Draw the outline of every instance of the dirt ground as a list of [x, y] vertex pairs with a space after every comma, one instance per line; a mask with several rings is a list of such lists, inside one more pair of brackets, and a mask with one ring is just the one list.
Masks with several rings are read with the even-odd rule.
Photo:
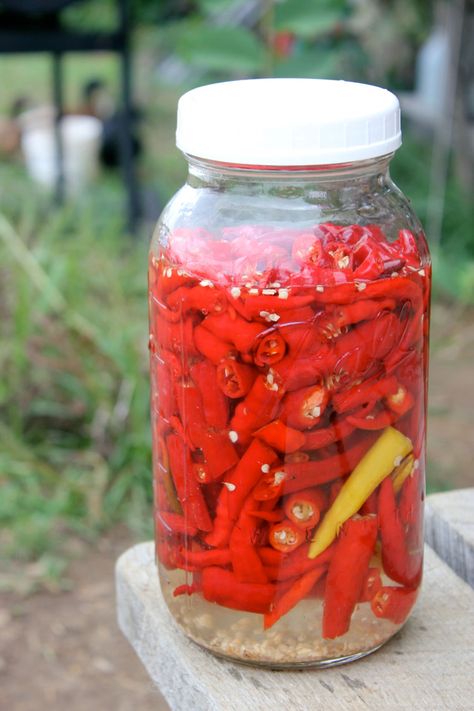
[[[128, 533], [121, 529], [107, 535], [94, 547], [85, 547], [78, 559], [72, 563], [68, 575], [72, 583], [70, 591], [54, 594], [43, 592], [21, 598], [7, 593], [0, 597], [0, 709], [7, 711], [110, 711], [164, 711], [168, 707], [151, 682], [131, 649], [118, 630], [115, 622], [113, 566], [118, 555], [132, 542]], [[474, 313], [438, 306], [433, 311], [430, 403], [428, 480], [430, 489], [474, 486], [473, 460], [474, 344]]]
[[71, 591], [54, 594], [43, 592], [20, 599], [9, 594], [0, 597], [0, 709], [4, 711], [129, 711], [167, 711], [169, 707], [153, 685], [131, 648], [118, 630], [115, 615], [114, 564], [116, 559], [132, 542], [128, 533], [118, 528], [102, 539], [94, 549], [86, 548], [82, 556], [71, 565], [67, 575], [73, 585]]

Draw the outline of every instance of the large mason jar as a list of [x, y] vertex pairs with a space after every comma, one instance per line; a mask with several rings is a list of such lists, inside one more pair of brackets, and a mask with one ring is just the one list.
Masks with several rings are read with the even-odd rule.
[[430, 288], [430, 259], [423, 231], [406, 198], [389, 178], [389, 162], [401, 142], [398, 100], [389, 91], [363, 84], [315, 80], [275, 79], [223, 83], [199, 88], [185, 94], [179, 101], [177, 143], [190, 165], [187, 182], [165, 209], [152, 240], [149, 273], [152, 432], [153, 436], [156, 555], [162, 591], [171, 614], [187, 636], [212, 652], [238, 661], [278, 668], [331, 665], [355, 659], [377, 649], [403, 626], [416, 600], [422, 574], [427, 354]]

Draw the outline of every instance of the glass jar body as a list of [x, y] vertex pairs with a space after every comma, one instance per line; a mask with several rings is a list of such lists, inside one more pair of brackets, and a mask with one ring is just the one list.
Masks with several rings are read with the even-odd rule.
[[238, 660], [278, 668], [326, 665], [347, 661], [377, 649], [402, 626], [416, 600], [422, 565], [427, 356], [431, 265], [423, 232], [408, 203], [389, 178], [387, 158], [316, 170], [253, 170], [190, 160], [189, 180], [164, 210], [152, 241], [149, 270], [151, 381], [156, 550], [161, 586], [170, 611], [188, 636], [215, 653]]

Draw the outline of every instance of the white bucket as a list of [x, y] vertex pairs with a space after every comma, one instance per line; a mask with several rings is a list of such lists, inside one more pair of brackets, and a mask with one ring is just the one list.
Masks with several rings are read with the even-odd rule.
[[[98, 174], [98, 159], [102, 127], [101, 123], [97, 118], [79, 115], [67, 115], [61, 119], [60, 126], [63, 154], [63, 167], [66, 193], [77, 194]], [[54, 130], [54, 112], [46, 107], [28, 112], [21, 117], [22, 135], [22, 148], [28, 172], [32, 179], [49, 189], [55, 186], [58, 174], [57, 153]]]

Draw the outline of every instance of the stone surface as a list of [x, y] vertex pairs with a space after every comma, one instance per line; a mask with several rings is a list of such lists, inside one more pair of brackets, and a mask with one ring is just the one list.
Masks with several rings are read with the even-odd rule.
[[403, 630], [375, 654], [352, 664], [319, 671], [291, 672], [276, 672], [247, 667], [218, 659], [188, 640], [176, 627], [161, 596], [154, 565], [152, 543], [145, 543], [125, 551], [117, 563], [117, 589], [119, 625], [141, 659], [151, 677], [174, 711], [267, 711], [272, 708], [299, 711], [359, 711], [370, 709], [381, 711], [472, 711], [474, 707], [474, 614], [474, 593], [430, 548], [426, 550], [425, 579], [421, 596], [414, 613]]
[[425, 522], [425, 539], [437, 553], [462, 579], [466, 581], [474, 588], [474, 488], [469, 488], [434, 494], [430, 495], [427, 499]]

